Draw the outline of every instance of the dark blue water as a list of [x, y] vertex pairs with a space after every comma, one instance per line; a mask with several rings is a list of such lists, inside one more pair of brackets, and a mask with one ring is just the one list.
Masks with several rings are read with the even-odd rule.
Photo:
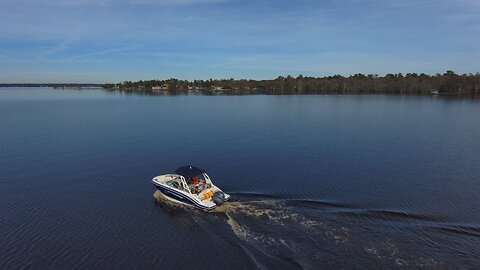
[[[480, 263], [480, 105], [479, 101], [426, 97], [374, 96], [142, 96], [92, 90], [86, 91], [11, 88], [0, 91], [0, 269], [244, 269], [407, 268], [476, 268]], [[192, 164], [206, 169], [216, 184], [232, 195], [232, 201], [216, 213], [207, 213], [155, 200], [151, 177], [170, 172], [185, 164]]]

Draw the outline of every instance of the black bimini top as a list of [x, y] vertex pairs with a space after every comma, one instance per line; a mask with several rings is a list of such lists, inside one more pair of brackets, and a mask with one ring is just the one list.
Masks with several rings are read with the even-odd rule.
[[188, 179], [188, 178], [192, 178], [201, 174], [205, 172], [205, 170], [192, 166], [188, 165], [179, 168], [175, 170], [175, 173], [184, 177]]

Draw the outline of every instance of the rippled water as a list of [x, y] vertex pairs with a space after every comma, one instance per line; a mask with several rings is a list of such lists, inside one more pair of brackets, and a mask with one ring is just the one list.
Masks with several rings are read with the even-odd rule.
[[[479, 101], [428, 97], [369, 96], [141, 96], [90, 90], [84, 91], [10, 88], [0, 90], [0, 269], [34, 268], [39, 269], [153, 269], [195, 268], [199, 269], [360, 268], [423, 268], [427, 269], [476, 268], [480, 265], [480, 105]], [[211, 214], [164, 201], [150, 181], [153, 176], [170, 172], [188, 163], [207, 169], [216, 184], [232, 195], [232, 200]]]

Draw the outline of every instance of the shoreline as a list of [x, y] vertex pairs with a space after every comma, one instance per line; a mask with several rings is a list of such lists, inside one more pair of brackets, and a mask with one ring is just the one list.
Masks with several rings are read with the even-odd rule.
[[0, 85], [0, 91], [4, 88], [52, 88], [55, 90], [84, 91], [93, 90], [101, 90], [107, 92], [114, 92], [123, 93], [127, 95], [154, 96], [262, 96], [260, 95], [269, 96], [326, 96], [330, 95], [347, 96], [379, 95], [384, 96], [405, 96], [455, 98], [467, 98], [476, 99], [480, 98], [480, 92], [476, 94], [473, 92], [455, 92], [451, 93], [447, 92], [429, 93], [426, 91], [418, 93], [386, 91], [374, 91], [340, 92], [328, 91], [313, 93], [297, 93], [293, 92], [281, 93], [271, 93], [259, 91], [242, 91], [227, 89], [221, 91], [203, 90], [187, 90], [183, 89], [169, 90], [154, 91], [146, 89], [120, 89], [115, 89], [100, 87], [83, 86], [69, 87], [55, 87], [47, 85], [37, 86], [10, 86]]

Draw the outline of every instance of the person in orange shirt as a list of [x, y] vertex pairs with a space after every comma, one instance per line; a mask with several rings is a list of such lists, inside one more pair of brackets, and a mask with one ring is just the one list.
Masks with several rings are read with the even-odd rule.
[[193, 182], [194, 186], [197, 186], [199, 184], [199, 180], [198, 176], [196, 176], [193, 178]]

